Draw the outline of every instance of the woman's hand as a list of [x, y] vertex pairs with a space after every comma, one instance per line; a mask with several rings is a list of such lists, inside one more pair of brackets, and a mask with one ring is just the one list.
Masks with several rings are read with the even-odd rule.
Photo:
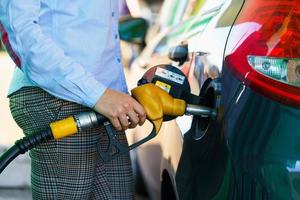
[[107, 89], [99, 99], [93, 109], [108, 118], [116, 130], [120, 131], [121, 130], [125, 130], [129, 128], [133, 128], [137, 126], [137, 124], [141, 125], [145, 122], [146, 118], [146, 114], [144, 108], [133, 98], [129, 95], [121, 92], [109, 89]]

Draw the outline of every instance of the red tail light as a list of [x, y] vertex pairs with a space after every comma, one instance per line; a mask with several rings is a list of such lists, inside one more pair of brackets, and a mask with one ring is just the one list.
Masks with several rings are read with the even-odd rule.
[[246, 1], [233, 27], [229, 37], [226, 49], [225, 66], [241, 81], [250, 87], [255, 91], [276, 101], [295, 107], [300, 108], [300, 15], [300, 5], [299, 0], [246, 0]]

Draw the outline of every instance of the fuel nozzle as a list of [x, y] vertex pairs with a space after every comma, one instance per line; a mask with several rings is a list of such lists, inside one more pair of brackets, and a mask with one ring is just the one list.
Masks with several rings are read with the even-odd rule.
[[204, 117], [210, 117], [214, 118], [216, 117], [216, 113], [215, 109], [210, 108], [210, 107], [198, 105], [187, 104], [186, 109], [186, 110], [185, 114], [190, 115], [194, 115]]
[[215, 117], [216, 113], [214, 110], [208, 107], [199, 105], [186, 104], [185, 100], [174, 98], [169, 95], [166, 91], [155, 85], [151, 83], [148, 83], [135, 88], [131, 92], [133, 97], [137, 99], [141, 103], [145, 109], [148, 118], [154, 125], [157, 133], [160, 129], [163, 121], [163, 117], [166, 115], [175, 117], [184, 115], [185, 114], [192, 115], [196, 115], [204, 117]]

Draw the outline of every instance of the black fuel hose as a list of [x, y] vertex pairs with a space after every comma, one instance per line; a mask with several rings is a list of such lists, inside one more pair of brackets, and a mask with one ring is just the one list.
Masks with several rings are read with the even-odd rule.
[[79, 130], [85, 130], [89, 128], [94, 127], [100, 124], [103, 124], [109, 120], [101, 115], [97, 113], [93, 112], [85, 112], [51, 123], [47, 129], [43, 131], [34, 133], [24, 137], [21, 139], [16, 141], [14, 145], [7, 150], [4, 154], [0, 156], [0, 175], [6, 167], [18, 156], [25, 153], [35, 147], [43, 143], [45, 143], [53, 139], [57, 140], [64, 137], [75, 134]]
[[16, 141], [14, 145], [7, 150], [0, 158], [0, 175], [4, 169], [18, 156], [25, 153], [35, 147], [39, 145], [52, 139], [53, 139], [53, 136], [50, 128], [47, 129], [47, 130], [29, 135], [24, 137], [21, 139]]

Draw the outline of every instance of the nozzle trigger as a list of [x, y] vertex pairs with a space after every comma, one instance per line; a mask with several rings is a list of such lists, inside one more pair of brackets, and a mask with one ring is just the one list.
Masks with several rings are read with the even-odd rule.
[[103, 124], [106, 130], [108, 138], [108, 144], [107, 151], [102, 151], [100, 145], [100, 140], [97, 145], [97, 150], [102, 160], [106, 162], [111, 160], [115, 158], [120, 155], [129, 151], [128, 146], [125, 145], [121, 143], [117, 140], [116, 132], [111, 123], [110, 122], [106, 122]]
[[153, 124], [153, 128], [149, 135], [135, 143], [129, 146], [129, 150], [131, 150], [150, 140], [156, 136], [157, 134], [156, 128], [155, 124], [151, 121], [149, 121]]
[[150, 122], [153, 124], [153, 128], [149, 135], [148, 136], [133, 144], [129, 146], [127, 146], [118, 141], [116, 134], [117, 134], [111, 123], [107, 121], [103, 124], [106, 130], [108, 138], [108, 144], [107, 151], [101, 151], [100, 140], [97, 145], [97, 150], [102, 160], [106, 162], [116, 158], [117, 157], [137, 147], [153, 138], [157, 135], [156, 127], [154, 123]]

